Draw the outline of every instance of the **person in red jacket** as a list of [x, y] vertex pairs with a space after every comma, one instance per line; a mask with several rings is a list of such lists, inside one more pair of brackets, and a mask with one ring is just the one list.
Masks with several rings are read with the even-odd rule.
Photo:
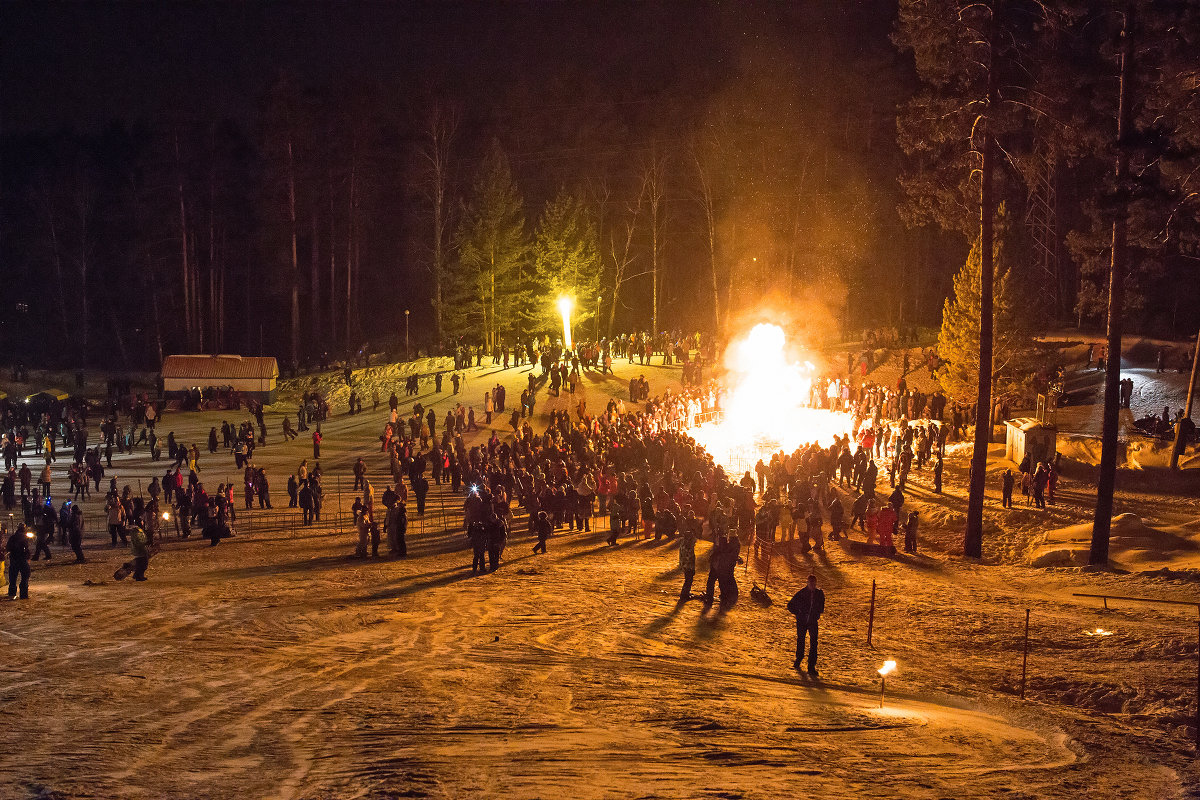
[[312, 435], [314, 459], [320, 459], [320, 445], [323, 438], [319, 426], [315, 429]]

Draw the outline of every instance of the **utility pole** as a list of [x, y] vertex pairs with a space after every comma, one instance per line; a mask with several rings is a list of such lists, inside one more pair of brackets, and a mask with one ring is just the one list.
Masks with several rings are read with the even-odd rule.
[[[1192, 414], [1198, 363], [1200, 359], [1200, 331], [1198, 331], [1195, 345], [1193, 349], [1193, 360], [1190, 376], [1184, 413], [1184, 419], [1190, 419]], [[1178, 470], [1179, 457], [1187, 443], [1180, 441], [1184, 426], [1180, 423], [1176, 428], [1170, 464], [1170, 468], [1173, 472]]]

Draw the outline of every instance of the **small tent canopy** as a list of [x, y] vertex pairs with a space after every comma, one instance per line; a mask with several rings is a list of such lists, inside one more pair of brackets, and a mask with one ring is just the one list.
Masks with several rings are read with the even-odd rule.
[[64, 390], [53, 388], [48, 388], [30, 395], [25, 398], [26, 403], [59, 401], [64, 402], [70, 398], [70, 394]]
[[245, 357], [238, 355], [172, 355], [164, 359], [162, 370], [162, 382], [164, 394], [185, 393], [194, 388], [228, 388], [243, 394], [249, 394], [266, 403], [273, 402], [279, 371], [275, 357]]

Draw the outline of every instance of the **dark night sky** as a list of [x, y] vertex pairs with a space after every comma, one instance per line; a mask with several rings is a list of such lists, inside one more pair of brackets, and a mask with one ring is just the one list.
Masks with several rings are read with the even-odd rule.
[[856, 37], [885, 38], [894, 14], [894, 2], [773, 4], [761, 6], [684, 3], [293, 3], [273, 2], [59, 3], [43, 1], [5, 4], [0, 12], [0, 75], [4, 76], [0, 107], [5, 130], [11, 133], [60, 128], [92, 129], [114, 118], [129, 121], [166, 111], [246, 120], [273, 76], [282, 68], [313, 84], [358, 75], [392, 78], [458, 94], [483, 91], [519, 72], [525, 80], [547, 79], [565, 66], [590, 73], [597, 82], [645, 84], [695, 72], [685, 62], [703, 60], [704, 72], [719, 73], [731, 47], [753, 46], [755, 17], [803, 16], [834, 9], [853, 23], [843, 44], [852, 49]]
[[[112, 118], [132, 119], [165, 110], [245, 118], [276, 71], [284, 68], [308, 82], [358, 75], [440, 82], [502, 80], [509, 70], [537, 70], [564, 57], [604, 70], [603, 55], [613, 50], [595, 33], [614, 30], [611, 6], [413, 3], [396, 4], [286, 3], [37, 3], [6, 5], [0, 71], [4, 77], [3, 117], [9, 131], [100, 125]], [[696, 20], [686, 6], [643, 8], [623, 20], [621, 36], [677, 36]]]

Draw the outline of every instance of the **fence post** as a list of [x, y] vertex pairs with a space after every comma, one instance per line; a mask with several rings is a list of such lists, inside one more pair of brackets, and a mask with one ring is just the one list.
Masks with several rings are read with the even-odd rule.
[[872, 639], [873, 635], [873, 622], [875, 610], [876, 594], [876, 580], [872, 578], [872, 586], [868, 624], [867, 641], [868, 646], [873, 647]]
[[1026, 613], [1024, 633], [1022, 674], [1021, 679], [1021, 689], [1020, 696], [1022, 700], [1025, 700], [1026, 694], [1027, 663], [1028, 659], [1028, 644], [1030, 613], [1030, 609], [1026, 609]]

